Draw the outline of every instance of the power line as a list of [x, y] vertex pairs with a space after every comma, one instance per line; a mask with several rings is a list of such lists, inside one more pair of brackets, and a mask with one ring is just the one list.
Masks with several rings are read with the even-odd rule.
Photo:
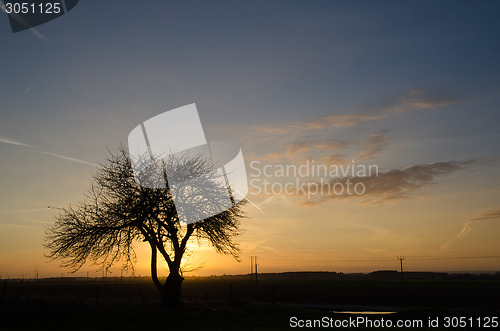
[[461, 257], [449, 257], [431, 258], [412, 258], [412, 260], [451, 260], [470, 259], [479, 259], [496, 258], [500, 258], [500, 256], [463, 256]]
[[[389, 258], [387, 259], [370, 259], [364, 260], [360, 259], [356, 260], [323, 260], [301, 259], [266, 259], [266, 261], [271, 261], [294, 262], [338, 262], [352, 263], [375, 262], [391, 262], [395, 260]], [[413, 261], [442, 260], [449, 260], [472, 259], [500, 259], [500, 255], [495, 256], [472, 256], [450, 257], [417, 257], [413, 258], [410, 256], [405, 258]]]

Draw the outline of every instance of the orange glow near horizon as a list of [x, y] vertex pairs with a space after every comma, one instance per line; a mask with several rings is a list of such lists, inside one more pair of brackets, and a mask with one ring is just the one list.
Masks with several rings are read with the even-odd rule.
[[[89, 2], [61, 18], [36, 27], [36, 31], [9, 32], [9, 17], [0, 12], [3, 70], [0, 85], [0, 278], [31, 278], [38, 269], [39, 277], [102, 276], [99, 266], [88, 264], [74, 274], [46, 258], [45, 228], [54, 222], [59, 209], [82, 202], [100, 165], [121, 147], [127, 151], [129, 134], [137, 127], [137, 150], [151, 150], [150, 136], [156, 136], [158, 146], [173, 146], [179, 136], [198, 137], [179, 149], [202, 147], [216, 141], [229, 141], [241, 148], [249, 186], [248, 218], [241, 221], [240, 260], [216, 253], [209, 245], [193, 246], [185, 275], [249, 274], [251, 256], [258, 256], [259, 272], [312, 271], [359, 272], [399, 269], [398, 256], [405, 256], [405, 271], [500, 272], [500, 121], [499, 2], [454, 2], [451, 16], [449, 2], [391, 2], [386, 4], [320, 1], [247, 2], [242, 6], [231, 3], [198, 2], [196, 6], [182, 2], [159, 1], [138, 11], [135, 1], [99, 1], [99, 8]], [[195, 103], [197, 107], [196, 132], [192, 119], [157, 123], [146, 129], [150, 120], [165, 112]], [[150, 247], [138, 241], [135, 275], [150, 274]], [[279, 167], [306, 170], [313, 165], [340, 172], [279, 173]], [[368, 166], [370, 174], [340, 170], [348, 166]], [[351, 185], [364, 189], [354, 194], [335, 190]], [[109, 277], [122, 274], [119, 262], [107, 272]], [[164, 262], [158, 262], [160, 276], [169, 273]], [[184, 120], [188, 129], [179, 128]]]

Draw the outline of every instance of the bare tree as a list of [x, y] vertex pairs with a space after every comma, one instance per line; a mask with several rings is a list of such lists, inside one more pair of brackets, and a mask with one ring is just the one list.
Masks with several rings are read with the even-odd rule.
[[[48, 258], [61, 260], [63, 266], [76, 271], [89, 261], [107, 268], [117, 262], [122, 262], [125, 268], [132, 268], [135, 260], [134, 242], [143, 241], [148, 242], [151, 249], [151, 278], [161, 295], [163, 305], [174, 308], [181, 303], [181, 287], [183, 280], [181, 266], [190, 239], [206, 240], [220, 253], [231, 254], [238, 260], [238, 246], [234, 239], [239, 233], [240, 220], [245, 217], [242, 208], [246, 200], [233, 204], [230, 208], [215, 215], [187, 225], [182, 223], [177, 212], [172, 191], [169, 187], [165, 169], [170, 169], [169, 176], [174, 175], [184, 179], [195, 178], [203, 178], [203, 192], [197, 192], [191, 187], [180, 188], [185, 190], [190, 189], [188, 196], [191, 201], [203, 202], [202, 209], [209, 209], [218, 204], [217, 197], [224, 197], [220, 181], [214, 173], [205, 171], [210, 168], [209, 161], [202, 157], [164, 158], [154, 166], [145, 166], [143, 173], [149, 173], [143, 179], [149, 181], [162, 181], [164, 188], [148, 188], [162, 185], [139, 185], [133, 171], [129, 155], [122, 147], [117, 154], [110, 154], [106, 162], [93, 177], [92, 185], [83, 202], [75, 206], [67, 206], [56, 218], [56, 222], [47, 232], [45, 245], [50, 251]], [[157, 261], [159, 257], [164, 259], [168, 266], [169, 274], [164, 283], [159, 281], [157, 271]], [[205, 200], [207, 192], [211, 197]]]

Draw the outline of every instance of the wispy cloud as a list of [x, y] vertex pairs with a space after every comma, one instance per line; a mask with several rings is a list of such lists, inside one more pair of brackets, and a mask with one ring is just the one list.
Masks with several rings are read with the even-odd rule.
[[332, 114], [308, 121], [282, 126], [264, 126], [254, 127], [255, 133], [273, 135], [296, 134], [308, 131], [320, 130], [327, 128], [333, 128], [354, 127], [365, 123], [383, 119], [395, 114], [402, 114], [417, 110], [425, 110], [449, 106], [458, 103], [464, 99], [447, 93], [440, 93], [433, 91], [414, 89], [410, 89], [406, 93], [396, 96], [390, 100], [367, 106], [365, 111], [340, 114]]
[[342, 163], [349, 162], [353, 159], [360, 160], [366, 160], [376, 157], [384, 151], [389, 141], [386, 130], [371, 132], [362, 125], [394, 116], [400, 116], [409, 112], [435, 109], [461, 103], [466, 98], [447, 93], [430, 90], [423, 90], [411, 89], [401, 94], [398, 94], [388, 99], [361, 106], [354, 110], [338, 114], [331, 114], [301, 122], [271, 126], [267, 125], [254, 127], [249, 141], [260, 143], [260, 153], [254, 156], [254, 159], [273, 163], [294, 161], [294, 162], [312, 159], [326, 163]]
[[475, 215], [469, 219], [465, 221], [460, 232], [454, 237], [449, 240], [441, 246], [442, 249], [446, 249], [450, 247], [454, 243], [458, 240], [464, 238], [467, 234], [471, 232], [473, 223], [478, 221], [491, 220], [500, 220], [500, 210], [488, 210], [490, 211], [485, 211]]
[[358, 154], [357, 159], [360, 160], [364, 160], [369, 159], [375, 156], [381, 152], [388, 139], [386, 136], [379, 134], [369, 134], [366, 140], [361, 143], [362, 151]]
[[387, 117], [383, 114], [334, 114], [330, 115], [327, 115], [317, 119], [300, 123], [292, 124], [285, 126], [258, 126], [252, 128], [259, 134], [268, 134], [277, 136], [287, 134], [298, 134], [307, 131], [321, 130], [327, 128], [337, 128], [357, 126], [365, 122], [369, 122]]
[[[310, 199], [299, 201], [300, 206], [312, 206], [326, 203], [333, 200], [344, 199], [355, 199], [365, 204], [370, 204], [389, 203], [405, 199], [411, 198], [414, 193], [437, 185], [439, 178], [468, 167], [475, 163], [475, 161], [449, 161], [410, 166], [404, 169], [395, 169], [385, 172], [380, 172], [376, 175], [355, 177], [350, 176], [333, 179], [326, 183], [315, 181], [316, 185], [306, 186], [302, 186], [302, 190], [289, 190], [300, 193], [296, 196]], [[358, 184], [362, 184], [364, 188], [364, 193], [360, 195], [354, 194], [349, 194], [344, 190], [340, 195], [338, 187], [354, 187]]]
[[302, 140], [295, 141], [289, 144], [286, 148], [286, 158], [292, 158], [298, 154], [304, 154], [314, 152], [326, 152], [330, 153], [341, 149], [347, 146], [348, 142], [343, 140], [337, 139], [300, 139]]
[[492, 220], [490, 219], [500, 219], [500, 210], [492, 210], [490, 211], [486, 211], [478, 214], [471, 218], [471, 221]]
[[[470, 166], [474, 161], [448, 161], [444, 162], [440, 162], [410, 166], [404, 169], [393, 169], [384, 173], [380, 172], [377, 176], [350, 178], [354, 185], [357, 183], [362, 183], [366, 189], [366, 193], [361, 196], [362, 201], [372, 203], [387, 202], [404, 199], [408, 198], [414, 192], [437, 185], [438, 178], [445, 176]], [[334, 180], [329, 185], [333, 185], [338, 181]]]
[[313, 136], [299, 137], [292, 141], [280, 142], [278, 148], [284, 152], [278, 153], [268, 153], [263, 156], [249, 155], [249, 159], [263, 161], [268, 163], [293, 162], [303, 163], [307, 160], [313, 159], [317, 162], [325, 165], [350, 163], [354, 159], [358, 161], [369, 159], [382, 152], [387, 142], [388, 137], [382, 134], [379, 133], [375, 134], [367, 134], [354, 137], [348, 140], [344, 139], [317, 137]]
[[323, 117], [313, 125], [312, 121], [305, 127], [312, 127], [320, 129], [328, 127], [331, 128], [335, 128], [350, 127], [357, 126], [366, 122], [370, 122], [381, 119], [388, 116], [385, 112], [381, 111], [376, 112], [371, 114], [336, 114], [328, 115]]

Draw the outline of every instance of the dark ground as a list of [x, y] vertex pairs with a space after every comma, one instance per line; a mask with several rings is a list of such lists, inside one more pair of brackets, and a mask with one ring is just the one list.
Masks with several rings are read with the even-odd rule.
[[[187, 278], [183, 285], [183, 305], [173, 312], [159, 306], [159, 297], [152, 283], [144, 279], [82, 279], [46, 279], [34, 281], [9, 280], [2, 284], [0, 302], [0, 329], [11, 330], [180, 330], [280, 330], [289, 329], [290, 317], [295, 316], [301, 319], [320, 319], [324, 316], [335, 319], [343, 319], [358, 315], [337, 314], [332, 311], [397, 311], [392, 315], [369, 315], [376, 319], [421, 319], [427, 321], [429, 317], [464, 317], [473, 319], [500, 316], [500, 278], [491, 276], [449, 276], [440, 274], [408, 276], [402, 285], [399, 277], [388, 275], [368, 275], [298, 274], [263, 275], [257, 285], [251, 283], [248, 277], [232, 277]], [[477, 326], [456, 328], [462, 330], [478, 330]], [[446, 328], [429, 328], [429, 330], [443, 330]]]

